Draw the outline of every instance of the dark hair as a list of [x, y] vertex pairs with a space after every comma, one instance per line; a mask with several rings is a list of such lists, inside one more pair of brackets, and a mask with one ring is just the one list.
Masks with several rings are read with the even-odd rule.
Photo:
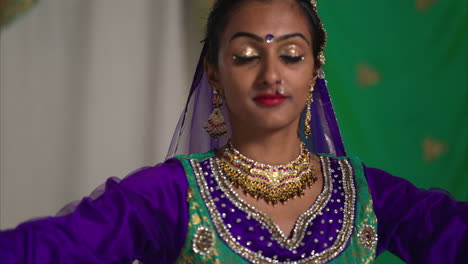
[[[224, 29], [229, 21], [232, 10], [238, 7], [247, 0], [216, 0], [209, 15], [206, 30], [204, 42], [206, 47], [206, 60], [211, 64], [217, 66], [218, 55], [220, 34]], [[298, 5], [302, 8], [309, 23], [313, 43], [312, 46], [316, 66], [321, 67], [322, 63], [319, 57], [320, 52], [322, 52], [326, 41], [326, 33], [323, 28], [323, 26], [314, 6], [311, 2], [311, 0], [295, 0]], [[270, 0], [262, 0], [265, 1], [272, 1]]]

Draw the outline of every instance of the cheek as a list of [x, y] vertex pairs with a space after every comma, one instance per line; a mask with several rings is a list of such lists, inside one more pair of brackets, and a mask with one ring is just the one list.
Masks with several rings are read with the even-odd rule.
[[230, 97], [237, 100], [241, 99], [248, 97], [251, 89], [252, 85], [250, 78], [245, 74], [240, 73], [237, 71], [230, 69], [225, 71], [224, 71], [220, 79], [221, 84], [226, 97]]
[[229, 109], [234, 110], [234, 109], [241, 110], [248, 104], [249, 96], [248, 91], [244, 90], [242, 86], [242, 85], [234, 81], [233, 81], [226, 86], [224, 92], [225, 101], [229, 108]]
[[[287, 84], [289, 82], [292, 87], [290, 89], [294, 89], [294, 94], [296, 98], [296, 101], [300, 103], [305, 102], [309, 93], [310, 87], [310, 82], [312, 75], [312, 73], [307, 71], [301, 70], [297, 70], [299, 71], [292, 71], [287, 75], [285, 76], [289, 76], [287, 80], [286, 79]], [[287, 86], [286, 89], [287, 91]]]

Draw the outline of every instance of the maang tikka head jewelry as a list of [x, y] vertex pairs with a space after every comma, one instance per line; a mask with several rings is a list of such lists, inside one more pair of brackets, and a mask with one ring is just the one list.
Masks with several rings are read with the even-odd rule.
[[224, 102], [224, 100], [222, 96], [215, 90], [217, 89], [213, 89], [213, 94], [212, 103], [214, 108], [208, 119], [204, 124], [204, 128], [210, 136], [216, 139], [217, 138], [226, 134], [227, 132], [227, 128], [226, 123], [223, 116], [220, 108]]

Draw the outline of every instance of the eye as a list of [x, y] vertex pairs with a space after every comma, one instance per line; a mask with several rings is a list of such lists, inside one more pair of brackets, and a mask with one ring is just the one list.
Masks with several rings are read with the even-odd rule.
[[241, 65], [250, 63], [260, 58], [260, 56], [240, 56], [235, 55], [233, 58], [236, 64], [237, 64]]
[[288, 64], [293, 63], [297, 63], [304, 60], [304, 56], [295, 56], [285, 55], [281, 55], [280, 58], [282, 61]]
[[302, 47], [301, 49], [299, 45], [293, 43], [285, 46], [280, 49], [279, 56], [282, 61], [287, 64], [293, 63], [297, 63], [303, 60], [304, 60], [304, 55], [302, 51], [301, 53]]

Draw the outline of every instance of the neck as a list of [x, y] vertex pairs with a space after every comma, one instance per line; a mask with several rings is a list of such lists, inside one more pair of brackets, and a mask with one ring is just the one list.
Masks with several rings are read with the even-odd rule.
[[249, 158], [258, 162], [271, 165], [285, 164], [297, 158], [300, 153], [300, 140], [298, 137], [296, 129], [282, 130], [271, 132], [260, 133], [256, 131], [252, 133], [246, 129], [241, 129], [237, 131], [233, 128], [231, 141], [233, 145], [240, 153]]

